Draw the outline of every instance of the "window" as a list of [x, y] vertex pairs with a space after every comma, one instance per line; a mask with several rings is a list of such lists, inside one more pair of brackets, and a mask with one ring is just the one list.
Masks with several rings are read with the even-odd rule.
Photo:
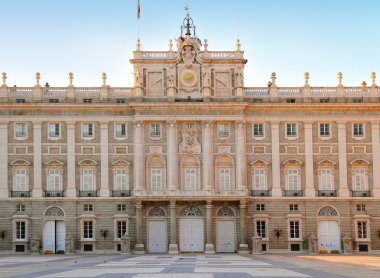
[[128, 190], [129, 186], [128, 184], [129, 178], [128, 180], [127, 170], [125, 169], [119, 168], [121, 169], [115, 169], [115, 180], [114, 189], [117, 190]]
[[151, 169], [151, 189], [154, 190], [162, 190], [162, 170], [160, 169]]
[[93, 205], [91, 204], [84, 204], [83, 210], [86, 212], [86, 211], [89, 212], [93, 211]]
[[16, 99], [16, 103], [25, 103], [25, 99]]
[[221, 190], [230, 190], [231, 188], [231, 169], [219, 169], [219, 177], [220, 185], [219, 185]]
[[299, 170], [297, 169], [288, 169], [287, 172], [287, 177], [286, 182], [287, 180], [287, 185], [286, 189], [289, 190], [300, 190], [300, 183]]
[[154, 124], [150, 124], [150, 137], [156, 139], [161, 137], [161, 124], [155, 123]]
[[363, 102], [363, 98], [356, 98], [355, 100], [355, 98], [351, 101], [354, 103], [362, 103]]
[[262, 103], [263, 101], [263, 99], [253, 99], [253, 103]]
[[333, 177], [332, 173], [332, 169], [320, 169], [320, 179], [319, 190], [334, 190]]
[[266, 225], [266, 221], [264, 220], [257, 220], [256, 223], [256, 230], [257, 236], [259, 236], [264, 239], [267, 238], [266, 230], [267, 232]]
[[329, 103], [329, 99], [328, 98], [326, 99], [320, 99], [320, 103]]
[[92, 123], [86, 123], [82, 124], [82, 134], [84, 138], [90, 138], [94, 136], [94, 127]]
[[122, 236], [126, 234], [127, 230], [127, 221], [123, 220], [119, 220], [121, 221], [117, 221], [117, 239], [121, 239]]
[[326, 137], [330, 136], [330, 124], [326, 123], [321, 123], [320, 126], [320, 136], [322, 137]]
[[353, 136], [356, 137], [363, 137], [364, 135], [364, 129], [363, 124], [359, 123], [354, 123], [353, 126]]
[[126, 204], [117, 204], [117, 211], [126, 211]]
[[17, 204], [19, 205], [16, 205], [16, 211], [19, 212], [25, 212], [25, 205], [21, 204]]
[[124, 99], [116, 99], [116, 103], [126, 103], [126, 100]]
[[265, 211], [265, 204], [257, 204], [256, 206], [256, 210], [259, 211]]
[[290, 204], [289, 206], [289, 210], [292, 211], [298, 211], [298, 204]]
[[83, 103], [92, 103], [92, 99], [83, 99]]
[[292, 220], [290, 221], [289, 222], [289, 233], [290, 239], [300, 239], [300, 221], [296, 220]]
[[82, 190], [85, 191], [91, 191], [95, 190], [95, 186], [94, 171], [93, 169], [84, 168], [82, 171]]
[[230, 129], [230, 125], [226, 123], [220, 123], [222, 124], [218, 124], [218, 136], [221, 138], [227, 138], [229, 137]]
[[297, 124], [293, 123], [289, 123], [285, 126], [287, 127], [286, 133], [287, 131], [286, 135], [289, 137], [293, 137], [297, 136]]
[[83, 221], [83, 239], [93, 239], [93, 221]]
[[259, 137], [264, 137], [264, 124], [260, 123], [256, 124], [253, 124], [253, 137], [257, 137], [261, 138]]
[[196, 128], [196, 124], [194, 123], [185, 123], [184, 126], [184, 128], [191, 129], [195, 129]]
[[61, 173], [59, 169], [49, 169], [48, 172], [48, 177], [47, 190], [58, 191], [62, 190], [61, 181]]
[[185, 190], [196, 190], [197, 185], [196, 180], [196, 169], [185, 169]]
[[15, 222], [16, 228], [16, 232], [15, 239], [18, 240], [26, 240], [26, 222], [24, 221], [17, 221]]
[[60, 124], [58, 123], [51, 123], [53, 124], [49, 124], [49, 138], [59, 138], [60, 136]]
[[286, 99], [286, 103], [295, 103], [295, 99]]
[[366, 211], [366, 205], [364, 204], [357, 204], [357, 211], [361, 212]]
[[125, 138], [127, 136], [126, 129], [126, 124], [124, 123], [118, 123], [116, 124], [115, 125], [115, 134], [116, 138]]
[[25, 169], [16, 169], [15, 172], [15, 178], [14, 187], [14, 191], [29, 191], [28, 184], [27, 170]]
[[367, 181], [366, 170], [363, 168], [357, 168], [353, 170], [353, 186], [352, 190], [355, 191], [364, 191], [368, 190]]
[[357, 239], [359, 239], [363, 240], [368, 239], [367, 226], [367, 221], [357, 221]]
[[266, 179], [266, 170], [264, 169], [259, 168], [253, 170], [253, 190], [267, 190]]
[[27, 124], [25, 123], [16, 123], [15, 126], [15, 137], [18, 138], [26, 138], [27, 136]]
[[59, 99], [49, 99], [49, 103], [59, 103]]

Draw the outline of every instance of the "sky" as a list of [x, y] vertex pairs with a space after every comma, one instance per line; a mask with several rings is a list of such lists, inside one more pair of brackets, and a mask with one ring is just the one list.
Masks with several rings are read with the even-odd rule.
[[[202, 40], [208, 39], [209, 51], [234, 51], [236, 40], [239, 36], [247, 61], [245, 69], [245, 86], [266, 86], [272, 72], [277, 72], [277, 86], [303, 86], [303, 76], [306, 71], [310, 73], [310, 86], [335, 86], [337, 72], [343, 72], [343, 84], [347, 86], [359, 86], [362, 81], [370, 82], [370, 72], [377, 71], [380, 78], [380, 15], [380, 1], [376, 0], [141, 0], [141, 13], [139, 33], [143, 50], [168, 50], [168, 39], [178, 37], [185, 14], [184, 7], [189, 4], [190, 13], [195, 23], [198, 37]], [[138, 34], [137, 13], [137, 0], [0, 0], [0, 23], [2, 27], [0, 41], [0, 72], [7, 72], [7, 86], [33, 86], [35, 82], [34, 76], [37, 71], [41, 73], [41, 83], [49, 82], [50, 86], [68, 86], [68, 72], [74, 72], [74, 86], [101, 86], [101, 73], [106, 71], [108, 78], [107, 83], [111, 86], [133, 86], [132, 66], [128, 63], [136, 44]]]

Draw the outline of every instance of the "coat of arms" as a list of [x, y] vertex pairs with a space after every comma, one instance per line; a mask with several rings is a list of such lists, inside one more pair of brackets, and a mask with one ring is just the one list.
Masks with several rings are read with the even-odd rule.
[[197, 154], [201, 153], [201, 145], [198, 141], [197, 136], [197, 131], [198, 130], [189, 128], [187, 129], [182, 130], [182, 141], [180, 144], [179, 152], [182, 153], [192, 153]]

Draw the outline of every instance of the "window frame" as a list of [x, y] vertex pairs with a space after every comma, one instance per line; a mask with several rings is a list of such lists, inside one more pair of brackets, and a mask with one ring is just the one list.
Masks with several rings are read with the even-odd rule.
[[[362, 242], [366, 242], [371, 241], [371, 237], [370, 220], [369, 218], [358, 218], [354, 220], [355, 229], [354, 227], [355, 235], [355, 241]], [[359, 230], [359, 223], [365, 223], [365, 229], [362, 228], [361, 233]], [[363, 237], [364, 235], [365, 233], [365, 237]]]
[[[254, 234], [258, 236], [261, 236], [263, 241], [269, 240], [269, 222], [267, 218], [254, 218]], [[264, 222], [265, 228], [264, 227], [265, 233], [265, 237], [262, 237], [262, 234], [259, 234], [258, 231], [258, 222], [262, 223], [263, 222]], [[260, 225], [261, 227], [261, 224]]]
[[[230, 168], [220, 168], [218, 169], [219, 185], [219, 189], [222, 191], [228, 191], [232, 190], [232, 169]], [[227, 184], [228, 186], [228, 187], [226, 186]]]
[[[160, 191], [164, 189], [163, 186], [163, 172], [164, 172], [162, 168], [150, 168], [150, 189], [156, 191]], [[155, 178], [155, 182], [154, 180]]]
[[[265, 123], [252, 123], [252, 138], [256, 140], [264, 140], [265, 138]], [[255, 135], [256, 128], [255, 127], [256, 125], [261, 126], [262, 130], [261, 129], [262, 134], [263, 135]], [[260, 129], [258, 130], [259, 132], [260, 130]]]
[[[298, 139], [299, 134], [298, 129], [298, 123], [294, 122], [289, 122], [285, 123], [285, 138], [288, 140], [294, 140]], [[294, 130], [292, 127], [291, 129], [292, 134], [294, 132], [295, 134], [293, 135], [288, 133], [288, 127], [294, 125]]]
[[[291, 218], [287, 220], [288, 234], [288, 241], [302, 241], [302, 219], [296, 218]], [[291, 223], [293, 222], [298, 222], [298, 237], [292, 237], [292, 230]]]
[[[48, 139], [51, 140], [57, 140], [61, 139], [62, 135], [61, 123], [56, 123], [52, 122], [54, 123], [48, 123], [47, 128], [48, 126], [47, 134], [48, 132]], [[58, 135], [56, 136], [51, 136], [51, 133], [50, 129], [51, 129], [50, 127], [51, 125], [55, 125], [55, 132], [57, 131], [56, 128], [57, 124], [58, 126]]]
[[[198, 189], [198, 173], [197, 168], [185, 168], [184, 171], [184, 187], [185, 191], [197, 191]], [[188, 177], [188, 173], [189, 175], [191, 174], [191, 184], [192, 182], [194, 188], [189, 188]], [[190, 172], [191, 170], [191, 173]]]
[[[115, 122], [114, 125], [114, 139], [117, 140], [124, 140], [128, 138], [128, 132], [127, 127], [128, 129], [128, 124], [124, 122]], [[124, 132], [125, 134], [121, 136], [118, 136], [118, 126], [120, 125], [124, 125]]]
[[[217, 136], [219, 140], [228, 140], [231, 136], [231, 127], [230, 123], [222, 122], [221, 123], [217, 123]], [[224, 130], [221, 130], [221, 127], [225, 127], [228, 129]]]
[[[332, 136], [331, 123], [330, 123], [322, 122], [324, 123], [319, 123], [318, 125], [319, 131], [318, 129], [319, 138], [322, 140], [326, 140], [331, 139]], [[324, 132], [326, 132], [326, 130], [323, 130], [323, 132], [322, 131], [322, 126], [327, 126], [328, 128], [328, 134], [322, 134]]]
[[[353, 122], [352, 125], [352, 138], [356, 140], [361, 140], [365, 138], [365, 123], [359, 122]], [[357, 125], [361, 125], [361, 129], [362, 133], [361, 135], [355, 135], [355, 128], [356, 130], [355, 126]]]
[[[81, 191], [96, 191], [96, 169], [93, 167], [83, 167], [82, 169], [81, 167], [81, 172], [80, 185]], [[91, 178], [92, 176], [92, 184], [91, 189], [85, 189], [85, 171], [92, 171]], [[86, 175], [90, 176], [89, 175], [88, 172]]]
[[[13, 219], [13, 241], [16, 242], [27, 242], [28, 240], [28, 219], [22, 218], [15, 218], [17, 219]], [[23, 230], [24, 228], [23, 235], [25, 237], [19, 237], [20, 232], [18, 231], [19, 227], [18, 228], [18, 223], [23, 223]]]
[[[63, 179], [62, 170], [58, 168], [54, 167], [51, 167], [47, 169], [47, 175], [46, 190], [49, 191], [63, 191]], [[56, 179], [57, 177], [58, 179], [58, 188], [56, 188], [56, 183], [54, 183], [54, 188], [51, 187], [51, 171], [58, 171], [58, 174], [54, 174]]]
[[[285, 185], [285, 190], [292, 191], [298, 191], [302, 190], [301, 179], [301, 169], [297, 167], [288, 167], [290, 168], [286, 168]], [[297, 182], [295, 187], [293, 188], [290, 187], [290, 178], [293, 177], [297, 177]], [[295, 172], [296, 170], [296, 173], [292, 173], [290, 172]]]
[[[95, 123], [93, 122], [85, 122], [81, 123], [81, 139], [84, 140], [93, 140], [95, 137]], [[86, 125], [90, 126], [91, 124], [91, 130], [92, 134], [90, 135], [85, 135], [85, 132], [84, 128]]]
[[[162, 128], [162, 124], [160, 123], [150, 123], [149, 126], [149, 138], [152, 140], [158, 140], [162, 139], [162, 132], [163, 132]], [[158, 129], [157, 128], [158, 126]], [[158, 131], [158, 134], [157, 132]]]
[[[15, 122], [14, 125], [14, 136], [15, 140], [26, 140], [28, 137], [28, 123], [26, 122]], [[23, 131], [25, 131], [24, 136], [17, 136], [18, 133], [17, 128], [18, 125], [23, 125], [25, 126], [25, 130]]]

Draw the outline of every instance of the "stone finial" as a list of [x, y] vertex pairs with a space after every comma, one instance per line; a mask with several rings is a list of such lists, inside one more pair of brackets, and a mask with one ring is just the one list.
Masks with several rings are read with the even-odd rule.
[[204, 39], [204, 51], [208, 51], [208, 40], [206, 39]]
[[139, 37], [137, 40], [136, 47], [136, 51], [141, 51], [141, 43]]
[[376, 86], [376, 73], [375, 72], [371, 72], [370, 79], [371, 77], [371, 86]]
[[236, 44], [236, 51], [241, 51], [241, 46], [240, 39], [237, 39]]
[[70, 86], [73, 86], [73, 81], [74, 75], [71, 71], [68, 75], [69, 83]]
[[168, 43], [169, 49], [169, 51], [172, 52], [173, 50], [173, 40], [171, 39], [169, 39], [169, 45]]
[[105, 86], [106, 86], [107, 75], [104, 71], [102, 74], [102, 85]]
[[3, 71], [2, 76], [3, 85], [7, 85], [6, 84], [7, 75], [5, 71], [4, 73]]
[[362, 87], [366, 87], [367, 83], [364, 81], [362, 81], [361, 84]]
[[40, 83], [41, 74], [38, 72], [37, 71], [35, 75], [36, 83], [37, 86], [41, 84]]
[[305, 85], [309, 85], [309, 74], [310, 73], [306, 72], [304, 74], [304, 79]]
[[342, 72], [338, 72], [337, 74], [338, 86], [342, 86], [342, 82], [343, 76]]
[[276, 78], [276, 74], [274, 71], [271, 75], [271, 78], [272, 82], [271, 80], [272, 86], [275, 85]]

